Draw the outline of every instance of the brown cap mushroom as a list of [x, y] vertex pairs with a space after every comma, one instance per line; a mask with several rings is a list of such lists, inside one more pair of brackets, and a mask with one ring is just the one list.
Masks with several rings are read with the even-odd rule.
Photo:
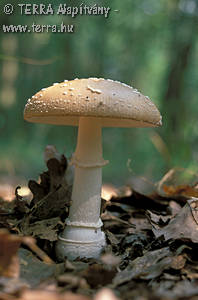
[[98, 257], [105, 244], [105, 238], [104, 234], [101, 230], [102, 222], [100, 218], [101, 195], [102, 179], [102, 167], [107, 163], [102, 156], [101, 127], [153, 127], [161, 125], [161, 117], [158, 110], [148, 97], [143, 96], [138, 91], [127, 85], [116, 81], [94, 78], [87, 79], [78, 79], [55, 84], [49, 88], [43, 89], [30, 99], [25, 107], [24, 118], [28, 121], [33, 122], [63, 125], [79, 125], [78, 138], [76, 150], [72, 158], [72, 162], [75, 166], [75, 173], [72, 194], [72, 204], [70, 208], [69, 216], [66, 222], [67, 226], [62, 234], [59, 238], [56, 249], [58, 258], [63, 260], [65, 256], [71, 259], [78, 257]]
[[28, 101], [25, 107], [24, 116], [25, 120], [32, 122], [44, 123], [62, 125], [78, 125], [79, 119], [81, 116], [88, 117], [97, 117], [101, 118], [101, 123], [102, 127], [153, 127], [161, 125], [161, 117], [159, 111], [149, 98], [144, 96], [135, 89], [125, 84], [116, 81], [94, 78], [90, 78], [88, 79], [79, 79], [57, 83], [50, 87], [43, 89], [30, 99]]

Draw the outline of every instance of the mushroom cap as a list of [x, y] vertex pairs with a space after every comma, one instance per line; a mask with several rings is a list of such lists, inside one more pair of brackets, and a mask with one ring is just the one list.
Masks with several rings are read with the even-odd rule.
[[77, 126], [79, 122], [79, 117], [92, 117], [100, 118], [102, 127], [156, 127], [162, 125], [160, 112], [158, 110], [148, 97], [146, 97], [136, 90], [129, 86], [120, 82], [107, 79], [97, 78], [89, 78], [87, 79], [77, 79], [60, 83], [56, 83], [52, 86], [42, 90], [29, 99], [25, 107], [24, 114], [24, 119], [31, 122], [43, 123], [61, 125], [68, 125]]

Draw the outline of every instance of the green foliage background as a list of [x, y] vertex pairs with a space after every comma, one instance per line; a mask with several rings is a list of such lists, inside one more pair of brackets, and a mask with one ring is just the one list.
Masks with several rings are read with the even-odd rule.
[[[151, 179], [158, 180], [166, 171], [175, 166], [185, 167], [197, 172], [198, 150], [198, 120], [197, 116], [198, 72], [198, 2], [194, 0], [87, 0], [82, 3], [89, 5], [110, 6], [111, 10], [109, 17], [99, 16], [78, 16], [74, 18], [67, 16], [21, 16], [17, 7], [18, 1], [11, 1], [15, 8], [14, 14], [8, 15], [3, 14], [3, 7], [8, 2], [3, 0], [0, 4], [0, 78], [0, 174], [35, 177], [45, 168], [43, 160], [43, 152], [46, 144], [54, 144], [60, 152], [64, 152], [68, 158], [75, 149], [77, 128], [69, 127], [44, 125], [27, 123], [23, 119], [23, 110], [27, 99], [42, 88], [67, 79], [80, 78], [94, 76], [115, 79], [126, 83], [138, 89], [144, 94], [149, 96], [158, 107], [163, 117], [163, 127], [158, 129], [130, 129], [108, 128], [103, 129], [103, 136], [104, 158], [110, 160], [110, 164], [103, 169], [104, 180], [118, 184], [123, 184], [134, 174], [145, 176]], [[27, 33], [19, 34], [3, 33], [2, 24], [13, 24], [30, 25], [34, 22], [38, 24], [61, 24], [62, 20], [66, 24], [75, 24], [75, 33], [62, 34], [54, 33]], [[46, 4], [52, 3], [55, 8], [61, 3], [65, 3], [69, 6], [78, 6], [83, 2], [78, 0], [58, 1], [43, 1]]]

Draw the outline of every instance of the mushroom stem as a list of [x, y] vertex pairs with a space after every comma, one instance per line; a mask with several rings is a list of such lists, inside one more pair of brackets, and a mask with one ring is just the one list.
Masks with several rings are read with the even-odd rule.
[[70, 222], [74, 222], [81, 223], [89, 227], [99, 223], [100, 217], [101, 196], [102, 176], [102, 167], [105, 163], [102, 158], [101, 130], [101, 127], [99, 123], [99, 120], [95, 119], [85, 118], [80, 118], [79, 126], [77, 147], [73, 158], [72, 162], [75, 166], [75, 173], [73, 189], [72, 194], [72, 205], [71, 205], [69, 218]]
[[74, 260], [77, 257], [98, 257], [105, 244], [105, 238], [104, 234], [101, 230], [102, 222], [100, 218], [101, 197], [102, 177], [102, 167], [108, 163], [102, 159], [102, 139], [100, 119], [95, 118], [81, 117], [79, 123], [77, 147], [71, 162], [75, 165], [75, 173], [72, 194], [72, 204], [70, 208], [69, 218], [65, 221], [67, 225], [57, 245], [57, 254], [60, 259], [62, 259], [66, 256]]

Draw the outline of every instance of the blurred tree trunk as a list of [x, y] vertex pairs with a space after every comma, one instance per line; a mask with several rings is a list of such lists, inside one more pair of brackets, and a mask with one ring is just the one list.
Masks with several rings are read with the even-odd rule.
[[186, 118], [187, 108], [189, 104], [189, 99], [185, 99], [184, 95], [186, 86], [185, 79], [189, 63], [196, 39], [197, 15], [196, 14], [192, 15], [181, 11], [179, 7], [179, 0], [178, 0], [171, 3], [171, 7], [172, 11], [170, 21], [172, 18], [171, 27], [171, 31], [168, 64], [167, 69], [162, 98], [163, 100], [163, 105], [162, 109], [164, 120], [164, 129], [166, 132], [166, 139], [170, 149], [175, 149], [175, 145], [181, 145], [184, 141], [184, 130]]

